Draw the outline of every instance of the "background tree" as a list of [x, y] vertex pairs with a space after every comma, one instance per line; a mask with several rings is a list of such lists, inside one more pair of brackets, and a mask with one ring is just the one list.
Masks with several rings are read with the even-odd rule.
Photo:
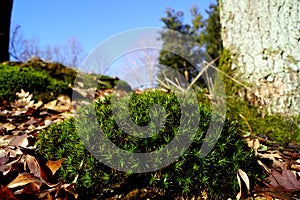
[[13, 5], [13, 0], [1, 0], [0, 5], [0, 62], [7, 61], [9, 60], [9, 44], [10, 32], [11, 16]]
[[220, 0], [220, 16], [222, 27], [222, 35], [224, 47], [230, 51], [234, 55], [232, 69], [235, 69], [235, 75], [241, 75], [240, 79], [256, 88], [250, 91], [245, 92], [250, 96], [254, 96], [262, 106], [266, 105], [268, 113], [284, 113], [290, 115], [298, 115], [300, 107], [299, 97], [300, 65], [300, 0], [272, 1], [248, 1]]
[[[183, 18], [185, 14], [181, 11], [177, 11], [177, 12], [173, 9], [167, 7], [166, 12], [167, 16], [160, 18], [164, 24], [165, 31], [161, 33], [161, 38], [160, 38], [163, 42], [164, 48], [176, 51], [177, 52], [183, 52], [187, 53], [191, 55], [195, 53], [194, 51], [191, 51], [191, 44], [175, 39], [182, 36], [180, 34], [176, 35], [171, 31], [167, 29], [170, 29], [179, 32], [190, 37], [195, 38], [199, 35], [200, 30], [203, 26], [203, 22], [202, 17], [198, 11], [196, 7], [194, 7], [193, 12], [193, 26], [184, 23]], [[161, 51], [159, 59], [159, 63], [173, 68], [183, 74], [187, 82], [191, 82], [191, 78], [195, 72], [195, 68], [186, 60], [179, 55], [169, 52], [165, 51]]]
[[76, 38], [74, 37], [72, 37], [66, 41], [62, 48], [64, 53], [63, 53], [65, 58], [63, 63], [67, 66], [75, 68], [75, 67], [79, 67], [84, 58], [84, 48], [80, 41]]
[[[192, 38], [200, 44], [204, 48], [191, 51], [188, 53], [194, 57], [201, 56], [204, 50], [209, 54], [212, 59], [217, 58], [222, 52], [223, 47], [222, 46], [221, 33], [220, 35], [221, 28], [219, 14], [218, 4], [216, 3], [210, 5], [209, 10], [207, 10], [208, 18], [204, 19], [196, 5], [193, 6], [190, 11], [191, 17], [192, 19], [190, 24], [184, 22], [184, 13], [180, 11], [176, 11], [173, 9], [167, 7], [166, 12], [167, 16], [161, 18], [165, 28], [177, 31], [186, 35]], [[161, 64], [172, 67], [184, 75], [186, 81], [191, 82], [193, 77], [197, 75], [198, 71], [189, 63], [178, 55], [173, 54], [169, 52], [161, 51], [159, 60]], [[177, 48], [185, 51], [189, 48], [189, 44], [180, 44], [177, 40], [173, 41], [168, 34], [171, 34], [167, 31], [163, 32], [160, 39], [164, 41], [164, 46], [168, 48]], [[218, 65], [218, 62], [215, 64]]]
[[[207, 53], [214, 59], [221, 55], [223, 50], [223, 46], [221, 36], [221, 32], [220, 15], [218, 2], [218, 0], [216, 4], [210, 4], [209, 9], [210, 10], [206, 10], [207, 15], [208, 13], [208, 17], [204, 22], [204, 28], [201, 33], [200, 33], [198, 42], [204, 46], [206, 50]], [[194, 19], [197, 19], [197, 13], [193, 14], [193, 9], [191, 14], [196, 16]], [[218, 66], [218, 61], [216, 61], [216, 65]], [[194, 21], [193, 24], [195, 24]], [[197, 21], [196, 24], [197, 26]]]
[[57, 62], [73, 68], [79, 67], [79, 66], [83, 60], [84, 56], [84, 47], [77, 38], [73, 37], [67, 40], [65, 44], [57, 45], [59, 44], [53, 45], [47, 45], [46, 47], [42, 47], [39, 40], [36, 38], [25, 38], [21, 32], [21, 28], [18, 24], [14, 29], [11, 35], [10, 46], [10, 54], [13, 58], [15, 60], [19, 61], [24, 62], [28, 60], [33, 56], [38, 57], [46, 61]]

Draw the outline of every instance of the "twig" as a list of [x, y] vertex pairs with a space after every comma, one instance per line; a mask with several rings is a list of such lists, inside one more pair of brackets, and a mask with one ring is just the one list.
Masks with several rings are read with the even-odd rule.
[[196, 77], [188, 87], [187, 90], [189, 90], [198, 80], [206, 70], [208, 67], [212, 66], [215, 62], [216, 61], [222, 56], [219, 56], [213, 60], [209, 63], [207, 63], [207, 65], [200, 71]]
[[161, 79], [156, 78], [157, 81], [165, 87], [170, 90], [170, 87], [160, 80]]
[[210, 66], [219, 72], [224, 75], [228, 78], [242, 86], [249, 90], [251, 90], [251, 88], [250, 88], [239, 81], [228, 75], [216, 67], [215, 67], [212, 65]]
[[[175, 77], [176, 82], [179, 84], [180, 85], [178, 85], [172, 81], [168, 78], [166, 76], [164, 72], [163, 73], [164, 79], [169, 83], [174, 86], [181, 91], [184, 92], [185, 90], [181, 87], [179, 82], [177, 78]], [[168, 89], [170, 89], [170, 86], [165, 84], [165, 83], [157, 78], [155, 79], [161, 84]]]
[[166, 78], [166, 81], [170, 83], [171, 85], [175, 86], [175, 87], [183, 92], [184, 90], [184, 89], [180, 87], [180, 86], [176, 84], [168, 78]]
[[[72, 183], [76, 183], [78, 179], [79, 175], [80, 174], [77, 174]], [[84, 162], [84, 159], [83, 159], [80, 164], [79, 169], [80, 171], [82, 167]]]
[[244, 120], [244, 121], [248, 127], [251, 134], [251, 135], [255, 135], [249, 123], [245, 117], [241, 114], [238, 115]]

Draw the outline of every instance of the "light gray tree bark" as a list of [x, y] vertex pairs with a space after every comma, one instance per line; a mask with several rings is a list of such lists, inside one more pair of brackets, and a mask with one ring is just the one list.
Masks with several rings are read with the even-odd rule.
[[223, 45], [233, 53], [233, 62], [232, 69], [236, 69], [240, 76], [241, 80], [252, 84], [256, 88], [248, 92], [248, 96], [254, 95], [260, 101], [260, 105], [264, 105], [269, 113], [282, 113], [291, 115], [295, 115], [299, 114], [300, 108], [300, 72], [300, 0], [220, 0], [220, 18], [222, 26], [222, 33]]

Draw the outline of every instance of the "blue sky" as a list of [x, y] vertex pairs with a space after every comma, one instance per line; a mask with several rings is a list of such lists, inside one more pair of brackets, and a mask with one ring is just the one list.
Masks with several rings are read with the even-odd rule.
[[144, 1], [132, 0], [121, 1], [111, 0], [107, 1], [99, 0], [51, 0], [46, 1], [40, 0], [15, 0], [12, 15], [12, 26], [17, 24], [21, 26], [22, 35], [29, 38], [36, 37], [41, 43], [41, 45], [48, 45], [64, 44], [70, 37], [75, 37], [83, 44], [85, 52], [88, 53], [104, 40], [114, 35], [124, 31], [136, 28], [149, 27], [162, 27], [161, 17], [165, 16], [165, 10], [167, 6], [179, 10], [184, 11], [185, 15], [185, 21], [190, 23], [190, 17], [189, 10], [195, 3], [199, 8], [201, 12], [205, 17], [205, 9], [208, 9], [210, 2], [216, 2], [213, 0], [153, 0]]

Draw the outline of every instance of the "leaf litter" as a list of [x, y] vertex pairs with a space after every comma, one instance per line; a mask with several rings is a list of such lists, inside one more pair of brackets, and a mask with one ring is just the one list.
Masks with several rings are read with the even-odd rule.
[[65, 159], [55, 160], [46, 160], [39, 157], [35, 154], [35, 142], [40, 131], [53, 123], [57, 123], [69, 117], [73, 116], [74, 112], [72, 108], [71, 101], [69, 97], [61, 95], [58, 99], [45, 104], [40, 101], [36, 103], [32, 100], [32, 95], [22, 89], [17, 95], [19, 99], [14, 102], [10, 105], [0, 105], [0, 193], [0, 200], [17, 199], [69, 199], [77, 199], [79, 195], [74, 192], [74, 187], [75, 183], [69, 184], [60, 180], [56, 180], [54, 175], [61, 166]]
[[266, 175], [265, 181], [258, 179], [255, 184], [252, 193], [251, 197], [246, 198], [247, 195], [243, 196], [239, 196], [240, 192], [238, 195], [239, 198], [244, 199], [292, 199], [300, 199], [300, 179], [299, 181], [300, 173], [300, 146], [294, 143], [290, 143], [280, 144], [261, 137], [250, 135], [246, 139], [248, 146], [254, 150], [257, 157], [257, 161]]
[[[35, 155], [35, 142], [39, 132], [53, 123], [57, 123], [62, 121], [67, 118], [74, 116], [73, 103], [68, 96], [61, 95], [55, 100], [45, 104], [40, 101], [36, 103], [31, 99], [32, 95], [22, 90], [17, 95], [19, 99], [14, 102], [10, 105], [0, 105], [0, 200], [15, 199], [24, 199], [24, 197], [31, 199], [77, 199], [79, 195], [74, 192], [76, 180], [70, 184], [60, 180], [56, 180], [54, 176], [66, 159], [64, 158], [57, 160], [45, 160]], [[300, 146], [296, 144], [278, 144], [257, 136], [249, 135], [245, 137], [249, 147], [253, 149], [257, 158], [258, 163], [262, 166], [262, 170], [267, 174], [267, 178], [263, 180], [258, 179], [255, 185], [251, 186], [246, 171], [239, 169], [237, 172], [237, 179], [239, 183], [240, 190], [236, 197], [238, 199], [299, 199], [300, 195], [300, 182], [299, 178], [300, 174]], [[102, 96], [113, 91], [109, 90], [100, 92], [97, 96]]]

